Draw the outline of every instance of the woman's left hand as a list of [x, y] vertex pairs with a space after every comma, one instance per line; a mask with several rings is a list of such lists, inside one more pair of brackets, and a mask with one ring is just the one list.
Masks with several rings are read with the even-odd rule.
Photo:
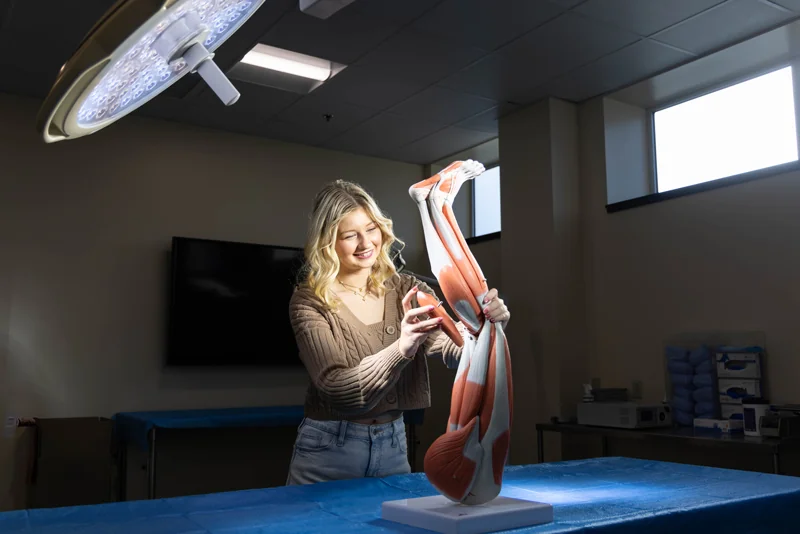
[[505, 327], [510, 319], [510, 313], [502, 298], [499, 298], [497, 290], [493, 288], [488, 291], [488, 292], [483, 301], [483, 314], [492, 322], [501, 322], [502, 326]]

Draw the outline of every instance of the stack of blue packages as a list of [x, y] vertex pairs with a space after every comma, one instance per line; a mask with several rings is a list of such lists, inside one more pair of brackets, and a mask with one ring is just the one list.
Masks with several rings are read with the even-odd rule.
[[704, 346], [694, 350], [689, 353], [689, 362], [694, 368], [693, 384], [695, 389], [692, 395], [695, 402], [694, 415], [697, 418], [708, 418], [713, 419], [717, 418], [718, 406], [716, 391], [715, 389], [716, 377], [712, 359], [712, 354], [709, 348]]
[[694, 382], [695, 368], [689, 359], [690, 353], [686, 348], [667, 346], [666, 350], [667, 366], [672, 387], [672, 400], [673, 420], [680, 426], [692, 426], [696, 407], [693, 394], [696, 388]]

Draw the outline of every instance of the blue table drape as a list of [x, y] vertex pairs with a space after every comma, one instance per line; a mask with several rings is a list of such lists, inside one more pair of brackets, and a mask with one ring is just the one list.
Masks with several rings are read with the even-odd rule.
[[[795, 510], [800, 509], [800, 479], [794, 477], [613, 457], [586, 460], [507, 467], [502, 495], [552, 503], [555, 522], [513, 532], [518, 533], [565, 533], [570, 532], [707, 534], [712, 532], [763, 533], [798, 532]], [[423, 533], [428, 532], [381, 520], [380, 511], [383, 501], [436, 495], [423, 473], [376, 479], [366, 479], [162, 499], [65, 508], [7, 512], [0, 515], [0, 533], [142, 534], [322, 534]]]
[[133, 443], [143, 450], [148, 449], [148, 433], [153, 428], [189, 428], [254, 427], [299, 426], [304, 415], [303, 406], [285, 406], [251, 407], [216, 409], [126, 412], [117, 413], [113, 417], [116, 439], [121, 442]]

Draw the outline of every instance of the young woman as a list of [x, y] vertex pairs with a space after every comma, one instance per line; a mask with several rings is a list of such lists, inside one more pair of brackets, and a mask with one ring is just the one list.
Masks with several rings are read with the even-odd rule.
[[[301, 282], [290, 302], [289, 313], [302, 360], [311, 378], [305, 404], [305, 417], [299, 428], [286, 484], [305, 484], [340, 479], [379, 477], [409, 472], [403, 411], [430, 407], [430, 393], [427, 358], [438, 357], [450, 368], [457, 369], [461, 349], [439, 328], [439, 321], [425, 316], [429, 309], [416, 306], [414, 295], [417, 289], [435, 295], [432, 289], [412, 276], [397, 272], [390, 256], [393, 243], [400, 241], [393, 235], [393, 222], [383, 215], [375, 200], [359, 185], [339, 180], [323, 188], [315, 199], [305, 248], [306, 266]], [[493, 288], [487, 296], [486, 308], [489, 319], [507, 322], [510, 316], [507, 308]]]

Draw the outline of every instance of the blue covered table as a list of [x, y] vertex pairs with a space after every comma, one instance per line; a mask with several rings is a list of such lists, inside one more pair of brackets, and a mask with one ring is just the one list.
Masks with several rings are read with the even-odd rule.
[[[508, 467], [503, 492], [507, 496], [552, 503], [555, 522], [513, 532], [546, 533], [584, 532], [615, 533], [644, 533], [677, 532], [681, 534], [720, 532], [753, 533], [797, 532], [794, 512], [800, 505], [800, 479], [792, 477], [623, 458], [599, 458], [590, 460]], [[252, 534], [260, 533], [301, 534], [364, 534], [386, 532], [421, 533], [428, 532], [398, 525], [380, 519], [382, 502], [436, 494], [422, 473], [382, 479], [366, 479], [195, 496], [58, 509], [21, 511], [0, 514], [0, 532], [94, 534], [116, 533], [181, 534]]]
[[[303, 406], [287, 406], [249, 407], [237, 408], [182, 410], [129, 412], [121, 412], [113, 416], [115, 439], [118, 445], [121, 473], [125, 473], [126, 450], [128, 444], [133, 444], [148, 452], [148, 498], [155, 498], [156, 450], [156, 429], [238, 428], [297, 426], [301, 423], [304, 413]], [[120, 476], [120, 495], [124, 495], [125, 478]]]

